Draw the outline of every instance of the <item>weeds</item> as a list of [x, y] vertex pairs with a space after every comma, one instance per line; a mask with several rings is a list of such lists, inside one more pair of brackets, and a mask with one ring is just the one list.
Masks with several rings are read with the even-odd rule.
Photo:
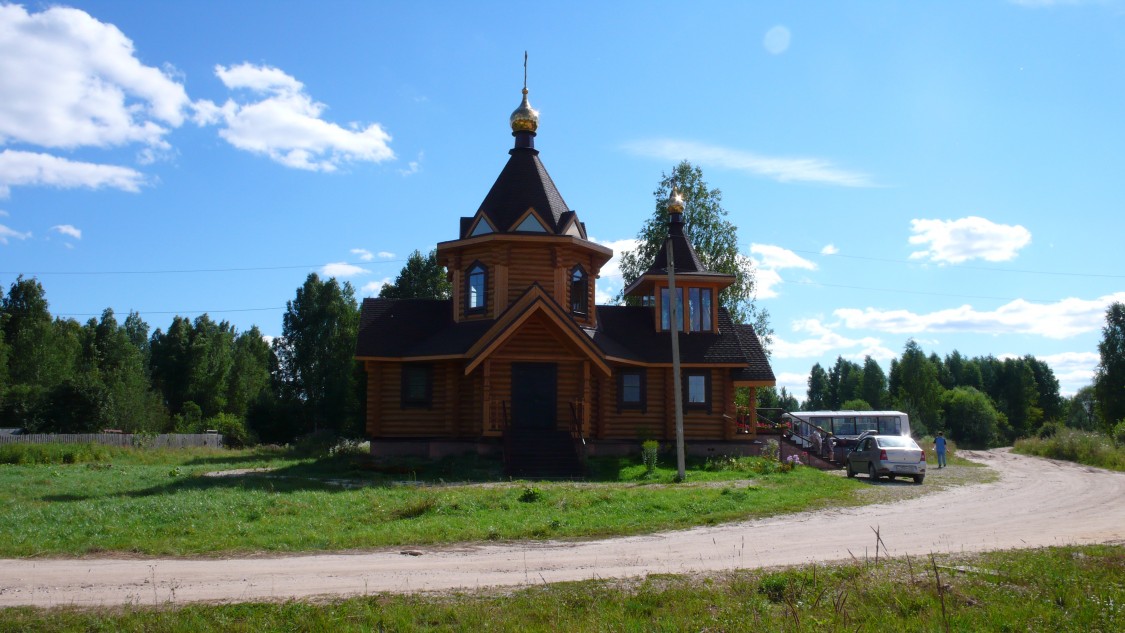
[[767, 633], [794, 631], [1115, 631], [1125, 628], [1122, 587], [1125, 582], [1125, 546], [1087, 546], [999, 552], [974, 555], [933, 555], [914, 583], [908, 573], [909, 560], [889, 559], [874, 567], [860, 563], [833, 564], [780, 570], [739, 570], [704, 576], [652, 575], [639, 580], [600, 579], [549, 584], [529, 575], [524, 588], [407, 595], [384, 594], [331, 601], [141, 606], [88, 609], [61, 607], [52, 609], [14, 608], [0, 610], [0, 630], [52, 630], [263, 631], [330, 630], [338, 632], [383, 630], [502, 631], [751, 631]]
[[1125, 471], [1125, 446], [1115, 446], [1113, 441], [1105, 435], [1058, 427], [1055, 432], [1044, 437], [1025, 438], [1017, 440], [1013, 450], [1018, 453], [1063, 460], [1119, 471]]

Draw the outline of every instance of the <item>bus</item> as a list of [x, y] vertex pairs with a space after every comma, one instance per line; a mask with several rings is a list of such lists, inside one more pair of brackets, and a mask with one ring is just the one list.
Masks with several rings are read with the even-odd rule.
[[[900, 435], [909, 436], [911, 432], [908, 414], [900, 411], [864, 411], [842, 410], [840, 411], [803, 411], [782, 413], [781, 419], [792, 431], [794, 441], [804, 446], [814, 443], [820, 436], [813, 427], [817, 427], [834, 435], [836, 439], [832, 452], [834, 458], [840, 460], [863, 432], [873, 432], [883, 435]], [[824, 445], [824, 452], [828, 452], [829, 447]]]

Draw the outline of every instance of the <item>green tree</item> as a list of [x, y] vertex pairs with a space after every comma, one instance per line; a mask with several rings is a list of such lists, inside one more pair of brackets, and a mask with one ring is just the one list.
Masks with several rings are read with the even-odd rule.
[[888, 395], [887, 390], [887, 377], [879, 364], [870, 356], [866, 356], [864, 361], [860, 392], [859, 397], [870, 404], [871, 408], [875, 410], [883, 410], [887, 408]]
[[843, 402], [839, 408], [843, 410], [858, 411], [862, 411], [873, 410], [872, 405], [867, 401], [861, 398], [855, 398]]
[[889, 389], [891, 397], [900, 409], [910, 415], [914, 432], [919, 436], [937, 428], [940, 419], [942, 390], [934, 363], [927, 357], [915, 341], [911, 339], [906, 343], [903, 354], [897, 362], [893, 362], [889, 378]]
[[856, 399], [859, 395], [863, 372], [861, 367], [854, 362], [846, 360], [842, 356], [838, 356], [835, 365], [828, 371], [829, 393], [828, 409], [840, 409], [845, 401]]
[[987, 396], [973, 387], [957, 387], [944, 393], [942, 400], [944, 428], [958, 443], [968, 448], [986, 448], [996, 445], [1001, 416]]
[[830, 398], [831, 398], [828, 375], [820, 364], [816, 363], [811, 369], [807, 384], [807, 396], [804, 408], [811, 411], [831, 409]]
[[211, 417], [227, 411], [229, 389], [228, 385], [233, 367], [234, 345], [236, 333], [234, 328], [228, 321], [214, 322], [206, 313], [194, 319], [191, 342], [191, 361], [189, 377], [189, 398], [201, 406], [204, 417]]
[[270, 396], [271, 377], [270, 372], [273, 352], [257, 327], [252, 325], [251, 329], [238, 335], [234, 343], [231, 371], [228, 378], [226, 408], [229, 413], [241, 419], [245, 419], [250, 406], [261, 398]]
[[994, 392], [993, 399], [999, 411], [1006, 415], [1012, 434], [1009, 440], [1034, 434], [1042, 422], [1042, 411], [1038, 406], [1038, 388], [1032, 368], [1021, 358], [1008, 358], [1003, 360], [994, 384]]
[[324, 429], [355, 435], [361, 432], [359, 388], [361, 371], [353, 357], [358, 330], [359, 312], [352, 286], [346, 282], [341, 286], [334, 277], [324, 282], [313, 272], [298, 290], [294, 299], [288, 302], [283, 319], [283, 335], [274, 341], [282, 381], [287, 396], [301, 403], [306, 432]]
[[160, 432], [168, 421], [160, 398], [152, 388], [145, 365], [144, 352], [131, 338], [139, 331], [147, 331], [148, 326], [136, 315], [130, 315], [131, 323], [127, 326], [119, 325], [112, 309], [107, 308], [99, 321], [91, 319], [84, 330], [84, 347], [81, 368], [84, 375], [81, 383], [89, 394], [101, 394], [100, 418], [88, 420], [84, 423], [89, 430], [99, 430], [103, 428], [117, 428], [130, 432], [143, 431]]
[[393, 284], [384, 284], [379, 294], [381, 298], [400, 299], [418, 298], [427, 299], [449, 299], [452, 294], [452, 287], [444, 267], [437, 262], [437, 252], [435, 247], [425, 257], [417, 249], [412, 253]]
[[1096, 400], [1095, 391], [1092, 384], [1079, 389], [1074, 396], [1065, 400], [1064, 405], [1067, 411], [1066, 426], [1086, 431], [1095, 431], [1104, 428], [1099, 414], [1096, 409]]
[[1028, 354], [1022, 359], [1032, 371], [1037, 391], [1036, 402], [1042, 412], [1042, 416], [1045, 421], [1061, 421], [1064, 417], [1065, 410], [1060, 392], [1059, 382], [1048, 364]]
[[48, 389], [72, 376], [75, 348], [56, 336], [59, 327], [53, 323], [44, 289], [36, 279], [25, 279], [21, 274], [11, 286], [8, 293], [0, 303], [6, 345], [8, 349], [8, 379], [14, 384], [21, 383]]
[[161, 394], [168, 409], [174, 415], [181, 413], [184, 403], [190, 399], [191, 386], [190, 382], [192, 361], [191, 342], [193, 335], [193, 329], [190, 319], [176, 315], [166, 332], [158, 328], [151, 337], [150, 352], [150, 366], [152, 382]]
[[[749, 259], [738, 251], [737, 227], [727, 219], [728, 214], [722, 205], [722, 194], [718, 188], [710, 188], [704, 180], [701, 169], [683, 160], [673, 168], [671, 174], [662, 174], [662, 179], [654, 193], [656, 201], [652, 215], [645, 221], [637, 237], [638, 245], [636, 249], [622, 254], [620, 265], [624, 283], [626, 287], [643, 274], [652, 264], [658, 251], [663, 248], [668, 235], [668, 216], [665, 206], [674, 186], [684, 198], [684, 214], [685, 231], [702, 264], [707, 270], [735, 275], [735, 282], [719, 294], [720, 304], [727, 309], [735, 323], [748, 323], [753, 325], [767, 353], [772, 342], [773, 331], [769, 326], [769, 313], [755, 305], [755, 272]], [[622, 292], [618, 300], [626, 300]]]
[[1095, 377], [1094, 386], [1097, 402], [1097, 408], [1107, 432], [1120, 422], [1125, 421], [1125, 304], [1116, 301], [1107, 309], [1105, 326], [1102, 331], [1102, 339], [1098, 346], [1100, 360]]

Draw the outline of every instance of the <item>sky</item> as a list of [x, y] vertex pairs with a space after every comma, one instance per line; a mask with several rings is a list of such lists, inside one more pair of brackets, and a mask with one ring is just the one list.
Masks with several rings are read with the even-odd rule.
[[[278, 337], [285, 306], [311, 271], [352, 283], [358, 297], [372, 296], [398, 273], [409, 253], [458, 237], [459, 217], [473, 215], [506, 162], [512, 141], [507, 117], [520, 103], [526, 50], [529, 100], [541, 115], [536, 148], [567, 204], [585, 222], [589, 236], [620, 254], [629, 248], [655, 204], [653, 194], [662, 176], [685, 158], [701, 168], [737, 227], [740, 250], [755, 268], [758, 307], [768, 311], [775, 332], [770, 359], [780, 385], [803, 399], [811, 366], [872, 356], [886, 369], [911, 338], [928, 353], [1036, 357], [1051, 365], [1065, 396], [1092, 382], [1106, 307], [1125, 298], [1122, 204], [1125, 192], [1125, 0], [890, 2], [570, 2], [114, 1], [8, 4], [0, 0], [0, 285], [5, 291], [20, 274], [40, 280], [54, 315], [85, 321], [111, 307], [121, 319], [136, 310], [152, 328], [167, 328], [174, 316], [209, 316]], [[623, 285], [614, 258], [597, 279], [598, 302], [610, 301]]]

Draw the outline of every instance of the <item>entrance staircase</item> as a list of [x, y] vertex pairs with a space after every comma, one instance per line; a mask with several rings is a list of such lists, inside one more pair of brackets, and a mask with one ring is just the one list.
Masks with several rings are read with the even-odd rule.
[[538, 429], [525, 429], [509, 428], [504, 436], [505, 452], [505, 468], [506, 474], [513, 477], [534, 478], [579, 478], [585, 475], [584, 468], [575, 441], [570, 432]]

